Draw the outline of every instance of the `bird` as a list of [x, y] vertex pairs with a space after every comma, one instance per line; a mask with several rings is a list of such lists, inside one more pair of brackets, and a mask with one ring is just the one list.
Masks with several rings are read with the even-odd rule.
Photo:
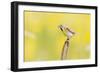
[[69, 26], [64, 25], [60, 25], [58, 26], [65, 36], [67, 36], [68, 40], [69, 39], [76, 33], [67, 27]]

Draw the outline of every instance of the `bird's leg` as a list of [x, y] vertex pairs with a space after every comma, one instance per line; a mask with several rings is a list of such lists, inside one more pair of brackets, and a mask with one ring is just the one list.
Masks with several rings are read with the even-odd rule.
[[61, 60], [65, 60], [67, 56], [68, 52], [69, 44], [69, 39], [68, 37], [64, 44], [61, 55]]

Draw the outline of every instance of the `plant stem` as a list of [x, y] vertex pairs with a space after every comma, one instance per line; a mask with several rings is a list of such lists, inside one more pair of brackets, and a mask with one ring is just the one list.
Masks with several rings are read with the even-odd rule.
[[67, 57], [69, 45], [69, 39], [67, 39], [64, 44], [61, 55], [61, 60], [65, 60]]

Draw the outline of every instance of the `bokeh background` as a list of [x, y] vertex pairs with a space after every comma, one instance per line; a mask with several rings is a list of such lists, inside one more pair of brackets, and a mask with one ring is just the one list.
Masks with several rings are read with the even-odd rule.
[[28, 11], [24, 11], [24, 43], [24, 60], [25, 62], [34, 61], [45, 61], [60, 60], [61, 58], [61, 54], [64, 43], [66, 39], [66, 35], [65, 37], [58, 27], [61, 24], [63, 24], [67, 26], [73, 30], [76, 34], [71, 38], [70, 42], [70, 46], [68, 50], [67, 59], [65, 60], [72, 60], [85, 59], [89, 59], [91, 57], [90, 52], [91, 51], [90, 44], [90, 14], [78, 13], [73, 13], [55, 12], [44, 12]]

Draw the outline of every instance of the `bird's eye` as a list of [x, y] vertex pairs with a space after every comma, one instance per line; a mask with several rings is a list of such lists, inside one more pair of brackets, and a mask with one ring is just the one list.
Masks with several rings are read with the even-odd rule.
[[61, 31], [63, 31], [62, 27], [61, 29], [60, 27]]

